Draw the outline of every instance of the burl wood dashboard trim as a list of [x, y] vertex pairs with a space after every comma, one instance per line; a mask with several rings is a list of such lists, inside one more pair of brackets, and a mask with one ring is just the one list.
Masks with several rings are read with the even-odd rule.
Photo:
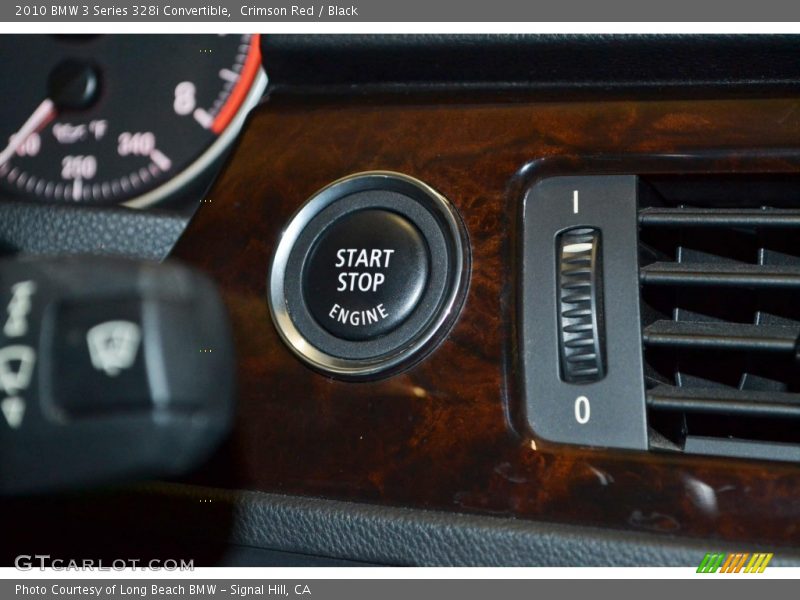
[[[176, 251], [176, 256], [209, 272], [220, 285], [234, 325], [239, 369], [238, 417], [231, 440], [191, 481], [208, 485], [412, 507], [713, 538], [756, 545], [800, 545], [800, 466], [777, 463], [553, 446], [536, 439], [519, 415], [524, 406], [516, 357], [517, 263], [519, 211], [524, 189], [543, 175], [609, 172], [800, 172], [800, 102], [792, 99], [537, 102], [479, 103], [407, 98], [348, 104], [340, 99], [285, 103], [276, 98], [255, 110], [225, 169], [202, 204]], [[460, 319], [438, 348], [410, 370], [383, 380], [361, 383], [337, 381], [308, 369], [282, 344], [270, 320], [266, 288], [270, 255], [292, 213], [316, 190], [347, 174], [370, 170], [395, 170], [423, 180], [451, 200], [463, 216], [472, 245], [472, 280]]]

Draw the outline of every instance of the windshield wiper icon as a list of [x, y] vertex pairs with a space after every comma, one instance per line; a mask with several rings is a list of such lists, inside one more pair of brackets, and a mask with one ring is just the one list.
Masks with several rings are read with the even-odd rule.
[[87, 340], [91, 361], [95, 369], [103, 371], [109, 376], [116, 376], [123, 370], [131, 367], [135, 360], [141, 338], [141, 331], [139, 325], [128, 321], [117, 320], [106, 322], [92, 327], [87, 333]]

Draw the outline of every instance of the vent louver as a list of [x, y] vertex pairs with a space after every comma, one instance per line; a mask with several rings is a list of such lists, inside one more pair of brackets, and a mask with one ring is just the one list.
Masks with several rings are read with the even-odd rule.
[[800, 455], [800, 227], [800, 181], [784, 178], [718, 178], [691, 176], [643, 180], [639, 203], [641, 305], [648, 416], [652, 447], [695, 452], [797, 460]]

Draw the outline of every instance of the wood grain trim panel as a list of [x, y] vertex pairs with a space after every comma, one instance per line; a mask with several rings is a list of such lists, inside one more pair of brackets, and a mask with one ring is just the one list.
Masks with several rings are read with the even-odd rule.
[[[229, 443], [191, 480], [202, 484], [442, 510], [469, 512], [767, 544], [797, 545], [800, 540], [800, 468], [792, 465], [551, 446], [541, 443], [521, 424], [515, 337], [517, 221], [522, 192], [535, 178], [545, 174], [605, 172], [655, 172], [686, 168], [697, 171], [800, 172], [800, 103], [794, 100], [643, 101], [442, 104], [429, 100], [416, 104], [413, 99], [375, 104], [331, 102], [268, 103], [254, 112], [231, 158], [179, 244], [176, 256], [209, 272], [220, 285], [233, 320], [238, 353], [239, 401], [237, 425]], [[304, 367], [282, 344], [270, 321], [266, 300], [267, 269], [274, 244], [294, 211], [316, 190], [345, 174], [376, 169], [399, 171], [421, 179], [449, 198], [464, 218], [472, 244], [473, 274], [463, 312], [448, 338], [430, 356], [410, 370], [387, 379], [366, 383], [348, 383], [327, 378]]]

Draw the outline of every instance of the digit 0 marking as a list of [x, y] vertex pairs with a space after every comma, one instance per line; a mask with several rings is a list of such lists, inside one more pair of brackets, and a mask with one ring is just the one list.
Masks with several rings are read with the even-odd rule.
[[574, 410], [575, 418], [578, 423], [582, 425], [588, 423], [590, 419], [590, 412], [591, 412], [589, 399], [585, 396], [580, 396], [575, 399]]

